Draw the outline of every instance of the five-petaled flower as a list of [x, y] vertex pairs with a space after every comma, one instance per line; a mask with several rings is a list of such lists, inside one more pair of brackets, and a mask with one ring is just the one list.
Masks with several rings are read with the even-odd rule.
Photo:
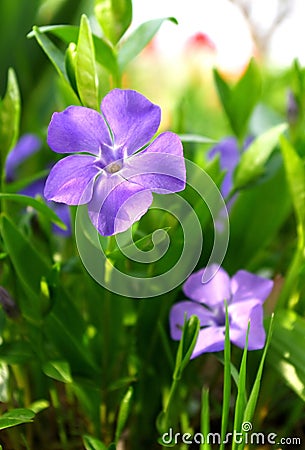
[[249, 320], [250, 326], [248, 338], [248, 350], [262, 349], [265, 342], [265, 332], [263, 324], [263, 303], [270, 293], [274, 282], [243, 270], [238, 271], [231, 279], [224, 269], [220, 268], [212, 279], [206, 284], [201, 283], [204, 270], [215, 272], [216, 268], [213, 264], [210, 267], [201, 270], [191, 275], [183, 286], [183, 291], [192, 301], [182, 301], [173, 305], [170, 314], [170, 328], [172, 339], [180, 340], [185, 317], [189, 318], [192, 314], [198, 316], [201, 326], [196, 344], [191, 358], [206, 352], [216, 352], [224, 349], [225, 329], [225, 300], [228, 306], [229, 330], [231, 342], [244, 349], [246, 341], [246, 336]]
[[75, 153], [60, 160], [52, 169], [46, 182], [44, 194], [47, 199], [72, 205], [87, 204], [90, 220], [98, 231], [105, 236], [112, 235], [126, 230], [147, 211], [153, 200], [152, 193], [173, 193], [184, 189], [186, 176], [182, 145], [178, 136], [171, 132], [163, 132], [151, 143], [147, 145], [157, 131], [161, 117], [160, 108], [138, 92], [131, 90], [114, 89], [105, 96], [101, 104], [101, 113], [83, 106], [71, 106], [61, 113], [54, 113], [48, 129], [48, 143], [52, 150], [58, 153]]

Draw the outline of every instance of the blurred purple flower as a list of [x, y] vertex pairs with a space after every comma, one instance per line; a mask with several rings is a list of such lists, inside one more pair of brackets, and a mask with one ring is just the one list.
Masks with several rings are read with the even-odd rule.
[[227, 301], [230, 330], [230, 341], [239, 347], [244, 348], [246, 341], [246, 334], [249, 320], [250, 328], [248, 340], [248, 350], [262, 349], [265, 342], [265, 331], [263, 325], [263, 303], [269, 295], [273, 287], [273, 281], [258, 276], [243, 270], [238, 271], [231, 279], [221, 267], [214, 277], [206, 284], [201, 283], [204, 270], [215, 272], [216, 267], [212, 265], [208, 269], [203, 269], [191, 275], [183, 286], [183, 291], [192, 301], [184, 301], [174, 304], [170, 312], [170, 331], [173, 339], [180, 340], [185, 317], [188, 318], [192, 315], [197, 315], [202, 326], [192, 355], [192, 359], [203, 353], [220, 351], [224, 349], [225, 329], [225, 300]]
[[41, 147], [41, 142], [39, 138], [35, 135], [31, 134], [24, 134], [18, 141], [14, 148], [11, 150], [6, 159], [5, 166], [6, 181], [10, 182], [14, 180], [15, 178], [16, 169], [20, 166], [20, 164], [29, 158], [33, 154], [39, 151]]
[[[221, 170], [226, 171], [222, 184], [221, 189], [221, 193], [225, 199], [230, 193], [232, 189], [233, 185], [233, 177], [234, 171], [239, 161], [240, 157], [240, 153], [238, 147], [237, 140], [233, 137], [227, 137], [221, 141], [208, 152], [208, 158], [212, 159], [219, 154], [220, 158], [220, 164]], [[248, 137], [245, 142], [243, 147], [243, 151], [245, 151], [254, 139], [252, 137]]]
[[[6, 160], [5, 166], [6, 182], [13, 182], [16, 178], [16, 171], [20, 165], [32, 155], [40, 150], [41, 146], [41, 141], [35, 134], [24, 134], [18, 141], [14, 148], [10, 152]], [[69, 209], [66, 205], [53, 202], [47, 202], [48, 206], [52, 208], [57, 215], [67, 227], [65, 231], [53, 223], [52, 227], [53, 231], [58, 235], [67, 236], [71, 236], [71, 222]], [[44, 198], [43, 192], [46, 179], [45, 177], [34, 181], [20, 191], [20, 194], [26, 195], [34, 198], [38, 195]]]
[[59, 113], [54, 113], [48, 129], [48, 143], [52, 150], [58, 153], [77, 153], [61, 159], [52, 169], [46, 182], [44, 193], [47, 199], [72, 205], [88, 204], [89, 217], [97, 230], [104, 236], [112, 235], [126, 230], [147, 211], [153, 200], [152, 193], [171, 193], [183, 190], [185, 186], [185, 165], [181, 141], [176, 134], [169, 132], [162, 133], [143, 150], [155, 134], [160, 124], [161, 114], [160, 108], [136, 91], [128, 90], [114, 89], [105, 96], [101, 104], [101, 114], [94, 110], [79, 106], [71, 106]]

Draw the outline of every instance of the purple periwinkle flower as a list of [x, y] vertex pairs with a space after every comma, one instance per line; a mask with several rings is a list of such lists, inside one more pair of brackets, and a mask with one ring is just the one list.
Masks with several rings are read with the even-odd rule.
[[[30, 157], [41, 149], [41, 141], [35, 134], [27, 133], [22, 136], [8, 155], [5, 164], [5, 172], [7, 183], [15, 181], [17, 175], [16, 173], [19, 166]], [[71, 222], [69, 209], [66, 204], [51, 202], [47, 202], [48, 206], [53, 209], [57, 215], [67, 227], [65, 230], [59, 227], [55, 224], [51, 225], [55, 234], [65, 236], [71, 236]], [[32, 182], [22, 189], [19, 193], [25, 195], [35, 198], [38, 195], [43, 197], [43, 192], [46, 179], [47, 178], [43, 177]]]
[[16, 169], [26, 160], [32, 155], [40, 150], [41, 146], [41, 142], [39, 138], [35, 135], [30, 133], [26, 133], [18, 141], [13, 149], [9, 153], [6, 159], [5, 165], [5, 169], [6, 181], [10, 182], [14, 180], [16, 173]]
[[[211, 159], [219, 154], [220, 158], [220, 166], [223, 171], [226, 171], [222, 184], [221, 189], [221, 193], [225, 199], [230, 193], [232, 189], [233, 185], [233, 177], [234, 171], [240, 159], [240, 152], [238, 148], [237, 140], [233, 137], [227, 137], [222, 140], [208, 152], [208, 158]], [[254, 139], [252, 137], [248, 137], [245, 141], [244, 145], [242, 150], [245, 151]]]
[[62, 112], [54, 113], [48, 129], [48, 143], [52, 150], [58, 153], [73, 153], [58, 162], [52, 169], [46, 182], [44, 193], [47, 199], [72, 205], [87, 204], [89, 216], [93, 224], [102, 235], [112, 235], [126, 230], [147, 211], [153, 200], [152, 193], [171, 193], [183, 190], [185, 186], [185, 165], [182, 144], [177, 135], [171, 132], [164, 132], [148, 145], [158, 129], [161, 117], [161, 109], [135, 90], [114, 89], [105, 96], [101, 104], [101, 114], [95, 110], [80, 106], [71, 106]]
[[187, 300], [174, 304], [170, 312], [170, 331], [173, 339], [180, 340], [185, 317], [188, 318], [193, 315], [198, 316], [201, 326], [198, 338], [192, 356], [194, 358], [205, 352], [216, 352], [224, 349], [225, 331], [225, 300], [228, 305], [230, 341], [239, 347], [244, 348], [246, 341], [246, 336], [249, 320], [250, 328], [248, 339], [248, 350], [262, 349], [265, 342], [265, 332], [263, 324], [263, 303], [269, 295], [273, 287], [273, 281], [266, 279], [243, 270], [238, 271], [231, 279], [224, 269], [220, 268], [212, 279], [208, 283], [202, 284], [202, 275], [205, 270], [214, 273], [217, 269], [213, 264], [209, 267], [198, 271], [190, 276], [183, 286], [183, 291], [192, 301]]

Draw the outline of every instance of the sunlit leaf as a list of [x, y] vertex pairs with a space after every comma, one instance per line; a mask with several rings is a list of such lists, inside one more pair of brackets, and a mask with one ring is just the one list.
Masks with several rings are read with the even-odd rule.
[[95, 0], [95, 15], [106, 37], [115, 45], [123, 35], [130, 25], [132, 18], [132, 0]]
[[13, 69], [9, 69], [8, 76], [7, 86], [5, 95], [0, 104], [0, 150], [2, 163], [4, 162], [9, 151], [14, 145], [17, 139], [19, 130], [20, 110], [20, 95], [17, 81], [15, 73]]
[[123, 71], [128, 63], [138, 55], [142, 51], [155, 35], [158, 31], [162, 24], [167, 20], [177, 24], [176, 18], [169, 17], [169, 18], [154, 19], [144, 23], [137, 28], [122, 44], [119, 50], [118, 58], [118, 62], [120, 70]]
[[77, 46], [77, 51], [75, 61], [75, 68], [76, 82], [79, 95], [83, 105], [94, 109], [99, 110], [98, 85], [98, 80], [95, 61], [95, 53], [91, 30], [89, 21], [86, 15], [82, 15]]

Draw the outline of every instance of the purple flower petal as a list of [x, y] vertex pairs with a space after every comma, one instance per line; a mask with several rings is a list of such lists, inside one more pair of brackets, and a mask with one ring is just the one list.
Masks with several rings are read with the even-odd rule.
[[5, 165], [5, 172], [7, 180], [13, 180], [15, 177], [15, 171], [18, 166], [29, 157], [40, 149], [41, 145], [40, 139], [36, 136], [32, 134], [24, 134], [18, 141], [14, 148], [10, 152], [7, 157]]
[[231, 282], [231, 290], [233, 297], [233, 301], [236, 302], [244, 301], [249, 299], [252, 300], [259, 300], [260, 302], [264, 302], [271, 292], [274, 284], [272, 280], [266, 279], [243, 270], [240, 270], [232, 277]]
[[221, 267], [217, 272], [213, 278], [207, 283], [202, 284], [202, 278], [204, 271], [210, 272], [210, 271], [214, 273], [216, 269], [214, 264], [206, 269], [202, 269], [199, 271], [191, 275], [185, 283], [183, 289], [185, 295], [193, 300], [200, 302], [212, 307], [220, 303], [223, 305], [224, 300], [229, 301], [231, 297], [230, 284], [230, 279], [227, 273]]
[[208, 155], [210, 159], [219, 154], [220, 156], [220, 165], [221, 169], [226, 171], [225, 177], [224, 177], [221, 189], [222, 194], [225, 198], [229, 194], [232, 189], [233, 181], [233, 173], [235, 168], [238, 163], [240, 156], [237, 145], [236, 139], [232, 137], [224, 139], [218, 144], [210, 150]]
[[170, 329], [171, 337], [176, 340], [180, 340], [182, 333], [182, 329], [184, 324], [185, 318], [187, 319], [194, 315], [198, 317], [200, 321], [200, 326], [203, 327], [210, 326], [215, 324], [215, 319], [214, 314], [202, 305], [191, 301], [181, 301], [181, 302], [174, 304], [170, 312]]
[[101, 109], [110, 127], [113, 134], [115, 147], [124, 146], [127, 155], [130, 155], [148, 143], [157, 131], [160, 123], [161, 115], [160, 108], [152, 103], [145, 97], [136, 91], [128, 90], [114, 89], [107, 94], [104, 98], [101, 105]]
[[180, 139], [176, 134], [169, 132], [165, 132], [157, 137], [145, 150], [132, 156], [124, 163], [124, 167], [121, 174], [127, 179], [160, 194], [177, 192], [183, 190], [185, 187], [186, 174], [185, 163], [183, 156], [183, 148]]
[[249, 300], [247, 301], [233, 303], [228, 307], [228, 311], [230, 318], [230, 340], [236, 345], [242, 348], [245, 347], [248, 323], [250, 320], [250, 327], [248, 339], [248, 349], [251, 350], [260, 349], [264, 346], [265, 340], [265, 332], [263, 324], [263, 311], [262, 304], [257, 300]]
[[95, 158], [91, 156], [77, 155], [72, 155], [64, 158], [55, 164], [55, 165], [51, 170], [45, 184], [44, 195], [47, 200], [51, 200], [69, 205], [76, 205], [88, 203], [92, 197], [94, 180], [100, 169], [94, 165]]
[[110, 147], [112, 143], [108, 128], [101, 114], [92, 109], [80, 106], [70, 106], [62, 112], [54, 113], [48, 128], [48, 144], [52, 150], [58, 153], [88, 152], [95, 155], [99, 155], [100, 151], [105, 145]]
[[88, 206], [89, 217], [97, 230], [104, 236], [109, 236], [127, 230], [134, 222], [138, 221], [147, 210], [151, 204], [153, 199], [151, 192], [137, 184], [129, 182], [117, 174], [110, 176], [104, 173], [97, 181], [94, 190], [93, 198]]
[[203, 353], [210, 352], [215, 352], [222, 351], [224, 348], [225, 330], [225, 326], [209, 326], [211, 327], [204, 328], [200, 330], [196, 344], [192, 354], [192, 359], [198, 356]]
[[41, 179], [36, 180], [27, 186], [23, 188], [20, 192], [20, 194], [26, 195], [34, 198], [38, 195], [42, 196], [43, 197], [45, 182], [45, 178], [41, 178]]

